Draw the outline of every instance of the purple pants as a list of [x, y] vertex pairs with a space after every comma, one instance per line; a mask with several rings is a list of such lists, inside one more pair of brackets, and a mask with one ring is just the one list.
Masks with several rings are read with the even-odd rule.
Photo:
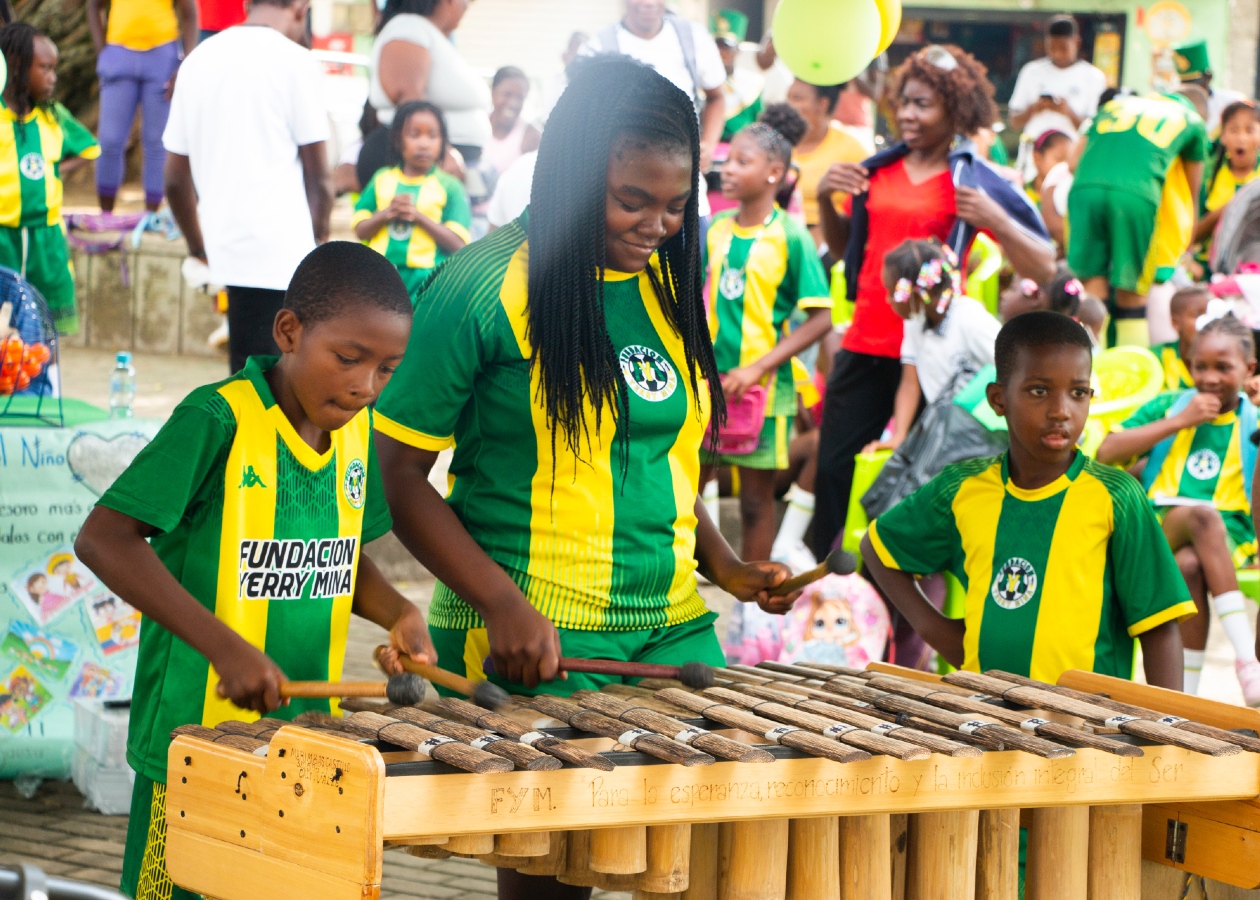
[[142, 106], [142, 136], [144, 151], [143, 180], [147, 203], [156, 204], [162, 200], [165, 156], [162, 138], [171, 105], [164, 97], [165, 85], [178, 66], [180, 42], [174, 41], [145, 51], [132, 51], [120, 45], [107, 44], [98, 57], [97, 68], [100, 90], [100, 109], [98, 131], [101, 154], [96, 163], [96, 178], [98, 194], [109, 197], [116, 196], [124, 174], [124, 154], [137, 109]]

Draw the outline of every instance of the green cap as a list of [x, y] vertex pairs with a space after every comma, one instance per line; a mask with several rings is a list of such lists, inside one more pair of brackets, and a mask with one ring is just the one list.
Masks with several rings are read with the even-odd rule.
[[749, 22], [748, 16], [738, 10], [722, 9], [710, 17], [710, 30], [716, 39], [726, 41], [737, 45], [746, 39]]
[[1174, 47], [1174, 59], [1179, 78], [1183, 81], [1195, 80], [1204, 77], [1210, 70], [1207, 42], [1203, 38], [1181, 44]]

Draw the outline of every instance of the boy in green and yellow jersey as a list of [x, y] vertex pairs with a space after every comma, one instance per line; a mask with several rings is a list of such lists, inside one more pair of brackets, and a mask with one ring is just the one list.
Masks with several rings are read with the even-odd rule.
[[9, 76], [0, 107], [0, 264], [22, 274], [46, 298], [56, 328], [64, 335], [78, 332], [73, 269], [69, 258], [61, 212], [63, 192], [61, 169], [70, 170], [71, 164], [98, 157], [101, 151], [93, 135], [60, 104], [51, 100], [56, 83], [57, 48], [51, 40], [26, 24], [16, 22], [4, 27], [11, 34], [6, 54]]
[[[995, 349], [997, 381], [987, 389], [990, 406], [1009, 423], [1010, 449], [1003, 457], [957, 462], [873, 523], [862, 545], [864, 561], [879, 586], [920, 635], [954, 665], [976, 672], [995, 667], [1052, 683], [1067, 669], [1088, 670], [1123, 678], [1132, 677], [1134, 637], [1141, 641], [1147, 683], [1180, 690], [1182, 679], [1181, 647], [1176, 623], [1196, 611], [1156, 519], [1136, 479], [1089, 459], [1077, 449], [1091, 400], [1091, 341], [1083, 328], [1069, 318], [1048, 312], [1031, 312], [1013, 319], [999, 332]], [[966, 588], [965, 615], [962, 621], [944, 618], [921, 594], [913, 575], [952, 571]]]
[[1175, 95], [1115, 98], [1101, 109], [1086, 132], [1068, 205], [1068, 264], [1094, 296], [1106, 299], [1114, 288], [1116, 336], [1119, 344], [1149, 345], [1145, 314], [1146, 296], [1160, 269], [1174, 266], [1190, 244], [1208, 142], [1204, 123], [1186, 98]]
[[340, 680], [352, 611], [390, 630], [392, 650], [384, 665], [398, 670], [397, 654], [433, 658], [422, 614], [387, 582], [360, 548], [391, 528], [372, 441], [371, 405], [404, 353], [410, 328], [410, 301], [395, 271], [380, 256], [355, 243], [333, 242], [314, 250], [297, 268], [273, 328], [282, 357], [252, 357], [241, 372], [224, 382], [199, 388], [182, 402], [165, 426], [97, 503], [76, 542], [76, 552], [110, 589], [144, 614], [128, 738], [128, 760], [136, 774], [122, 880], [123, 891], [139, 900], [195, 896], [173, 888], [165, 869], [165, 788], [170, 732], [179, 725], [255, 719], [266, 712], [286, 720], [306, 710], [335, 711], [328, 700], [300, 700], [281, 706], [280, 687], [285, 680]]
[[1103, 463], [1124, 463], [1138, 456], [1146, 459], [1141, 481], [1156, 509], [1200, 614], [1181, 626], [1186, 652], [1186, 691], [1195, 693], [1209, 629], [1208, 597], [1235, 649], [1237, 673], [1247, 705], [1260, 705], [1260, 667], [1235, 568], [1255, 560], [1256, 540], [1251, 514], [1252, 480], [1256, 462], [1256, 447], [1249, 438], [1256, 431], [1257, 411], [1242, 391], [1246, 379], [1255, 371], [1255, 352], [1251, 331], [1231, 315], [1208, 322], [1196, 337], [1191, 349], [1191, 370], [1196, 386], [1180, 392], [1163, 394], [1143, 406], [1100, 444], [1097, 457]]
[[1170, 300], [1170, 321], [1178, 336], [1177, 340], [1151, 346], [1151, 350], [1159, 360], [1164, 373], [1163, 392], [1179, 392], [1195, 387], [1189, 369], [1189, 363], [1191, 347], [1198, 331], [1196, 322], [1206, 311], [1211, 294], [1205, 285], [1193, 285], [1177, 290]]
[[471, 214], [468, 199], [461, 182], [438, 167], [449, 148], [445, 124], [440, 111], [429, 103], [416, 102], [403, 104], [395, 113], [390, 132], [391, 145], [402, 160], [402, 165], [377, 171], [360, 196], [351, 222], [357, 236], [396, 266], [414, 302], [422, 286], [436, 266], [470, 241]]

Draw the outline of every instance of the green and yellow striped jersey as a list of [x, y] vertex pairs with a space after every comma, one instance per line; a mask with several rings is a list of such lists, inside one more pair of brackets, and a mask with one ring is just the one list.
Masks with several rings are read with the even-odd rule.
[[[629, 417], [615, 423], [610, 409], [604, 409], [597, 429], [593, 407], [587, 410], [588, 443], [584, 439], [579, 460], [549, 428], [527, 332], [528, 253], [526, 215], [455, 255], [429, 282], [416, 311], [411, 341], [404, 360], [377, 403], [376, 429], [413, 447], [435, 451], [454, 446], [449, 504], [475, 541], [515, 580], [531, 603], [560, 628], [613, 631], [647, 629], [689, 621], [707, 612], [696, 588], [694, 551], [700, 447], [709, 415], [708, 388], [692, 389], [681, 340], [667, 319], [646, 274], [603, 273], [606, 326], [628, 389]], [[428, 616], [431, 627], [456, 629], [482, 627], [478, 614], [447, 587], [439, 584]], [[628, 427], [627, 457], [623, 458], [620, 434]]]
[[11, 228], [60, 224], [63, 192], [59, 166], [62, 160], [76, 155], [86, 159], [96, 159], [101, 152], [94, 136], [58, 102], [36, 108], [21, 120], [0, 100], [0, 225]]
[[[754, 363], [773, 350], [781, 336], [786, 335], [788, 318], [796, 308], [832, 308], [828, 282], [812, 239], [805, 227], [776, 207], [768, 223], [747, 229], [735, 223], [735, 210], [717, 215], [709, 230], [704, 254], [709, 286], [708, 309], [718, 371], [723, 373]], [[793, 415], [796, 411], [795, 383], [790, 359], [767, 379], [767, 416]]]
[[[464, 187], [458, 180], [439, 168], [419, 178], [407, 178], [399, 167], [378, 170], [361, 194], [352, 217], [352, 228], [388, 206], [398, 194], [410, 194], [417, 210], [432, 220], [442, 224], [470, 242], [471, 213], [469, 203]], [[382, 254], [396, 267], [430, 271], [447, 257], [424, 229], [410, 222], [391, 221], [365, 243]]]
[[[1148, 490], [1148, 497], [1178, 497], [1211, 502], [1221, 512], [1236, 511], [1250, 515], [1251, 504], [1246, 493], [1242, 441], [1250, 437], [1241, 434], [1240, 421], [1237, 411], [1230, 411], [1194, 428], [1183, 429], [1174, 436], [1166, 455]], [[1162, 394], [1145, 404], [1121, 424], [1117, 430], [1125, 430], [1144, 426], [1165, 418], [1181, 396], [1181, 392]]]
[[1133, 666], [1133, 638], [1163, 623], [1192, 616], [1196, 611], [1161, 529], [1137, 481], [1128, 474], [1100, 464], [1079, 453], [1066, 474], [1037, 490], [1024, 490], [1009, 481], [1006, 456], [965, 461], [948, 466], [941, 474], [872, 524], [868, 535], [883, 564], [915, 575], [951, 571], [965, 587], [964, 669], [975, 671], [1001, 669], [1052, 683], [1067, 669], [1082, 669], [1130, 679]]
[[1151, 346], [1151, 352], [1158, 357], [1164, 372], [1163, 392], [1177, 392], [1194, 387], [1194, 383], [1185, 362], [1181, 357], [1179, 341], [1175, 340], [1170, 342]]
[[[276, 359], [252, 357], [242, 372], [223, 382], [197, 389], [179, 405], [167, 423], [99, 502], [156, 528], [151, 544], [161, 560], [189, 593], [230, 627], [268, 655], [293, 680], [340, 680], [361, 545], [382, 535], [392, 527], [371, 442], [371, 412], [366, 408], [333, 435], [329, 451], [320, 455], [301, 438], [274, 399], [264, 375]], [[228, 719], [255, 720], [259, 714], [240, 709], [216, 694], [218, 676], [205, 658], [147, 617], [142, 625], [128, 742], [128, 760], [137, 772], [164, 783], [170, 731], [181, 724], [213, 725]], [[307, 710], [330, 711], [329, 700], [294, 700], [271, 715], [287, 719]]]

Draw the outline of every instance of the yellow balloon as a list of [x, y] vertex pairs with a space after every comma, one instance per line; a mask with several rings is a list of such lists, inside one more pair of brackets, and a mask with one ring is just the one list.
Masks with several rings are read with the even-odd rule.
[[901, 0], [874, 0], [879, 11], [881, 20], [881, 34], [876, 56], [884, 52], [893, 42], [898, 32], [902, 16], [902, 9]]

